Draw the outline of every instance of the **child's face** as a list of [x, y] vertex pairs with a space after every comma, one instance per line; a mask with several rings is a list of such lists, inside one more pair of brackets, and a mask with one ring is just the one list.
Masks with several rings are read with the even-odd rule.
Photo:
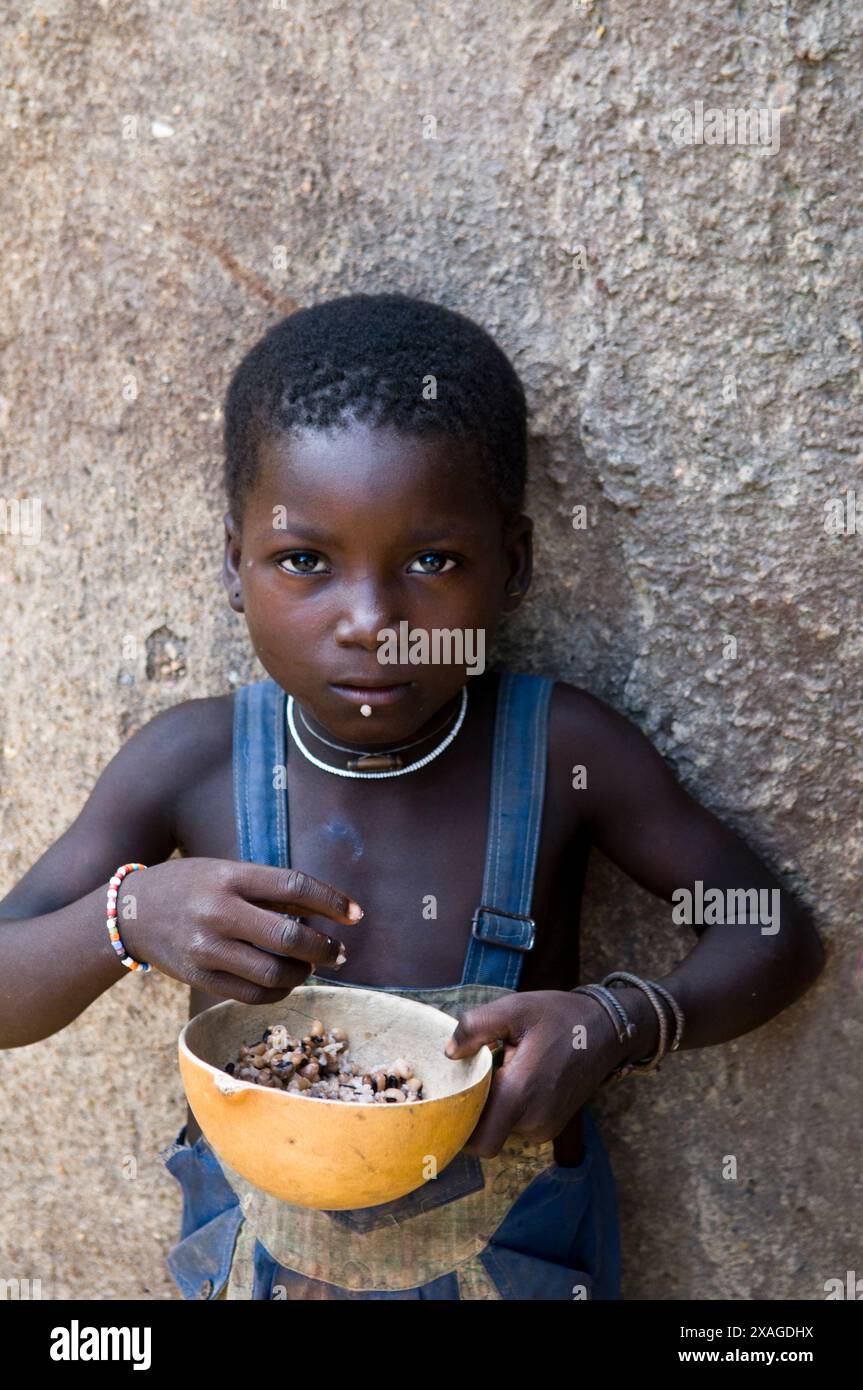
[[[393, 743], [423, 727], [461, 688], [477, 651], [488, 653], [500, 613], [513, 611], [530, 582], [532, 522], [523, 515], [505, 531], [488, 482], [477, 463], [473, 444], [451, 437], [423, 438], [353, 422], [336, 430], [267, 438], [260, 447], [258, 479], [246, 500], [241, 533], [226, 515], [225, 581], [233, 608], [244, 612], [255, 651], [270, 676], [297, 699], [305, 711], [336, 736], [364, 746]], [[378, 661], [382, 629], [398, 629], [404, 620], [408, 630], [471, 629], [475, 636], [463, 663], [385, 664]], [[370, 719], [360, 713], [361, 700], [335, 688], [339, 683], [360, 686], [402, 685], [403, 689], [391, 703], [375, 704]], [[484, 629], [484, 648], [476, 646], [476, 629]], [[515, 598], [505, 593], [508, 585], [520, 592]]]

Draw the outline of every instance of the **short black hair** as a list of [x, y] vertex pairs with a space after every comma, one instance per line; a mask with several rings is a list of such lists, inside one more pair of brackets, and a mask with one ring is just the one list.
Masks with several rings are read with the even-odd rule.
[[[234, 518], [241, 525], [244, 500], [257, 477], [258, 444], [270, 435], [306, 428], [325, 429], [345, 423], [352, 415], [374, 426], [390, 425], [412, 435], [446, 434], [475, 441], [487, 477], [506, 522], [522, 510], [527, 466], [527, 412], [524, 389], [509, 359], [486, 331], [461, 313], [403, 293], [356, 293], [300, 309], [272, 326], [244, 357], [233, 374], [226, 395], [224, 426], [224, 485]], [[426, 399], [429, 377], [435, 378], [435, 399]]]

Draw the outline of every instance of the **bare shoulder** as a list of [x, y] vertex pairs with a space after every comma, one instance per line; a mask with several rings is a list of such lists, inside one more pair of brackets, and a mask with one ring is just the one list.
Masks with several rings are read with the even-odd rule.
[[234, 692], [222, 695], [189, 699], [167, 709], [154, 716], [134, 737], [141, 739], [157, 738], [164, 754], [171, 760], [177, 757], [187, 771], [198, 765], [205, 767], [214, 754], [225, 751], [231, 745], [234, 710]]
[[221, 770], [232, 755], [234, 707], [234, 693], [230, 692], [224, 695], [190, 699], [160, 713], [143, 728], [138, 737], [159, 742], [159, 761], [170, 781], [165, 800], [170, 803], [172, 822], [176, 826], [183, 798]]
[[626, 728], [636, 730], [632, 724], [601, 699], [581, 687], [562, 681], [555, 681], [550, 702], [549, 723], [549, 739], [551, 748], [556, 752], [564, 753], [589, 743], [595, 747], [598, 741], [604, 748], [612, 748], [618, 738], [625, 737]]
[[583, 688], [558, 680], [553, 687], [549, 717], [549, 747], [550, 765], [568, 787], [580, 789], [581, 819], [593, 820], [623, 798], [630, 801], [637, 792], [645, 800], [671, 794], [676, 785], [672, 772], [649, 739], [634, 722], [601, 699]]
[[632, 720], [601, 699], [582, 688], [562, 681], [556, 681], [553, 688], [550, 710], [549, 739], [555, 751], [562, 753], [579, 748], [588, 750], [597, 766], [622, 757], [631, 760], [630, 771], [634, 771], [635, 767], [650, 764], [658, 768], [665, 766], [664, 761], [651, 741]]
[[583, 688], [557, 681], [553, 689], [549, 723], [550, 756], [573, 787], [579, 787], [582, 818], [596, 827], [609, 819], [656, 820], [659, 815], [690, 808], [692, 804], [670, 765], [634, 721]]
[[546, 811], [547, 823], [555, 825], [564, 842], [574, 845], [592, 821], [592, 791], [602, 779], [597, 773], [597, 763], [608, 761], [608, 753], [599, 750], [609, 748], [608, 716], [614, 713], [603, 702], [582, 688], [557, 679], [553, 684], [549, 706]]
[[134, 776], [139, 772], [169, 817], [175, 800], [185, 788], [209, 774], [231, 749], [233, 721], [233, 692], [224, 695], [189, 699], [155, 714], [122, 745], [99, 781]]

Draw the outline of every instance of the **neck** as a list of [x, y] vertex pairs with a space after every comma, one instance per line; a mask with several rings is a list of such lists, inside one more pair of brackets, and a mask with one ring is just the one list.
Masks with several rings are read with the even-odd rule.
[[[422, 757], [434, 742], [446, 736], [461, 707], [462, 695], [460, 690], [427, 721], [416, 729], [395, 740], [377, 742], [371, 739], [361, 745], [337, 736], [307, 713], [295, 699], [295, 710], [300, 716], [298, 727], [321, 742], [315, 749], [316, 754], [326, 761], [343, 764], [352, 755], [372, 754], [384, 758], [391, 754], [406, 766]], [[332, 748], [330, 744], [338, 744], [340, 748]]]

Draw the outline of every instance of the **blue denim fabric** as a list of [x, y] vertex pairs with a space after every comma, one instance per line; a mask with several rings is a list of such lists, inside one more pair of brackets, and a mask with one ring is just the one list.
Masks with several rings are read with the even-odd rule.
[[188, 1300], [216, 1298], [226, 1282], [231, 1266], [237, 1234], [244, 1218], [237, 1196], [226, 1180], [216, 1157], [203, 1135], [191, 1147], [185, 1140], [187, 1126], [183, 1124], [173, 1144], [159, 1154], [167, 1168], [180, 1184], [183, 1194], [183, 1207], [180, 1240], [169, 1252], [166, 1263], [183, 1297]]
[[[500, 1297], [507, 1300], [618, 1300], [620, 1296], [621, 1258], [615, 1185], [608, 1154], [589, 1109], [583, 1109], [585, 1156], [573, 1168], [554, 1165], [542, 1173], [522, 1192], [479, 1256]], [[192, 1146], [185, 1144], [185, 1124], [162, 1157], [182, 1188], [184, 1200], [181, 1239], [168, 1256], [167, 1264], [185, 1299], [217, 1298], [229, 1275], [236, 1235], [243, 1217], [237, 1197], [224, 1178], [215, 1155], [203, 1136]], [[460, 1299], [456, 1271], [412, 1289], [391, 1292], [353, 1291], [307, 1277], [281, 1265], [258, 1240], [254, 1249], [254, 1300], [313, 1301], [317, 1300]], [[455, 1199], [474, 1186], [464, 1187], [465, 1167], [454, 1161], [421, 1193], [433, 1192], [432, 1206]], [[393, 1217], [382, 1214], [398, 1202], [363, 1210], [370, 1230]], [[479, 1166], [479, 1161], [462, 1154], [457, 1157]], [[351, 1217], [354, 1225], [358, 1212], [332, 1214]]]
[[[491, 796], [482, 899], [473, 916], [460, 985], [479, 983], [517, 990], [526, 951], [533, 947], [535, 928], [530, 913], [541, 826], [546, 772], [548, 711], [553, 681], [548, 677], [502, 672], [499, 685], [493, 750]], [[567, 1169], [553, 1163], [519, 1195], [479, 1258], [502, 1299], [620, 1298], [620, 1254], [615, 1186], [608, 1156], [590, 1113], [584, 1109], [585, 1156], [579, 1165]], [[286, 867], [291, 864], [287, 792], [273, 790], [272, 768], [286, 763], [285, 693], [269, 678], [236, 691], [233, 749], [234, 794], [238, 844], [242, 859]], [[166, 1261], [184, 1298], [216, 1298], [229, 1276], [237, 1232], [245, 1217], [204, 1136], [194, 1146], [185, 1145], [185, 1126], [161, 1156], [184, 1192], [181, 1240]], [[279, 1265], [259, 1240], [255, 1242], [253, 1299], [459, 1299], [457, 1273], [453, 1272], [413, 1289], [394, 1292], [353, 1291], [315, 1280]], [[456, 1200], [484, 1185], [480, 1161], [462, 1153], [434, 1181], [394, 1202], [371, 1208], [329, 1213], [334, 1222], [360, 1233], [408, 1219], [426, 1209]]]
[[555, 1164], [537, 1176], [515, 1202], [479, 1257], [502, 1298], [518, 1300], [616, 1300], [620, 1298], [621, 1259], [616, 1191], [608, 1154], [589, 1109], [583, 1108], [585, 1154], [580, 1164], [569, 1168]]
[[457, 1274], [452, 1272], [413, 1289], [393, 1291], [354, 1291], [303, 1276], [278, 1264], [258, 1241], [255, 1248], [253, 1298], [275, 1301], [420, 1300], [441, 1300], [458, 1301], [459, 1291]]

